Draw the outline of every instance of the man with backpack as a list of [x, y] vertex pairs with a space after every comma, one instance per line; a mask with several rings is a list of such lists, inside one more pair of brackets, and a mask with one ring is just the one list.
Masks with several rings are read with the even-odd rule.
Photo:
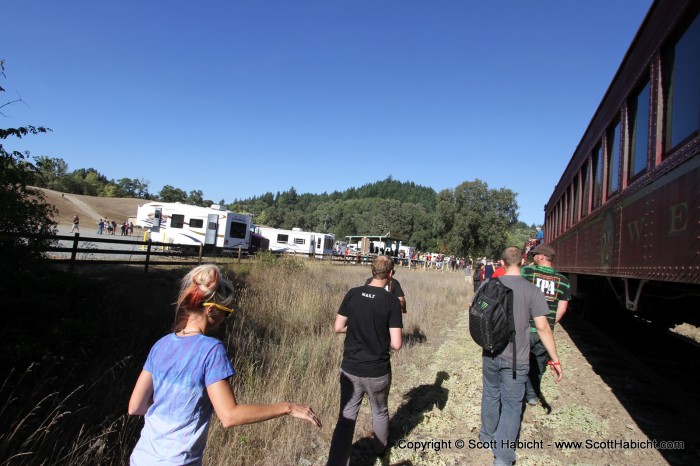
[[[558, 383], [563, 374], [552, 333], [547, 318], [549, 309], [543, 295], [539, 289], [520, 276], [520, 268], [522, 260], [522, 251], [514, 246], [504, 249], [502, 257], [506, 270], [505, 275], [484, 284], [477, 293], [470, 309], [470, 332], [477, 342], [485, 348], [482, 354], [482, 378], [481, 429], [478, 440], [490, 446], [494, 454], [494, 466], [511, 465], [515, 460], [515, 446], [520, 428], [522, 407], [529, 367], [529, 338], [528, 321], [532, 317], [540, 339], [550, 356], [550, 365]], [[482, 336], [491, 343], [485, 346]], [[484, 319], [495, 317], [489, 324]]]

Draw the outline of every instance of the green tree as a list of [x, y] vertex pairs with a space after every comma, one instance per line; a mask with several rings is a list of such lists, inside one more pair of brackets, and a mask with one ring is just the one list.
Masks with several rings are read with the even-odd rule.
[[117, 182], [121, 196], [119, 197], [144, 198], [149, 198], [148, 188], [149, 182], [141, 178], [137, 179], [123, 178]]
[[[56, 190], [70, 193], [97, 196], [104, 196], [104, 186], [110, 183], [106, 177], [93, 168], [81, 168], [75, 170], [56, 179], [54, 184], [50, 188]], [[117, 197], [121, 191], [117, 191], [114, 196], [105, 196], [106, 197]]]
[[[31, 270], [36, 260], [43, 258], [45, 249], [53, 240], [50, 235], [56, 235], [56, 223], [53, 219], [57, 210], [46, 202], [41, 191], [30, 187], [37, 181], [40, 173], [36, 166], [29, 161], [30, 153], [8, 150], [0, 143], [0, 258], [0, 266], [3, 270], [3, 277], [15, 279], [18, 274]], [[0, 142], [11, 137], [20, 139], [28, 135], [35, 135], [51, 131], [47, 128], [28, 125], [15, 128], [0, 128]], [[4, 61], [0, 59], [0, 76], [4, 77]], [[0, 110], [13, 103], [13, 101], [0, 105]], [[7, 285], [4, 280], [0, 289], [4, 289]], [[1, 86], [0, 92], [6, 92]], [[6, 115], [0, 111], [0, 116]]]
[[101, 186], [98, 192], [98, 197], [103, 197], [112, 198], [121, 197], [122, 193], [121, 188], [117, 184], [111, 181]]
[[192, 190], [189, 194], [186, 202], [191, 205], [202, 206], [204, 206], [203, 192], [200, 190]]
[[528, 225], [521, 221], [517, 221], [509, 230], [507, 236], [507, 244], [523, 248], [529, 239], [535, 238], [536, 232], [534, 223], [532, 227]]
[[439, 193], [435, 224], [438, 243], [445, 253], [464, 255], [470, 254], [475, 255], [497, 256], [507, 244], [507, 234], [509, 229], [517, 220], [517, 205], [514, 192], [505, 188], [490, 190], [485, 182], [478, 179], [472, 182], [464, 182], [453, 190], [445, 190]]
[[68, 169], [68, 165], [62, 158], [52, 158], [45, 156], [40, 156], [35, 158], [35, 165], [37, 169], [36, 185], [42, 187], [55, 190], [62, 191], [62, 179], [66, 176]]
[[158, 199], [163, 202], [180, 202], [184, 203], [187, 202], [187, 194], [184, 190], [174, 187], [170, 185], [165, 185], [158, 194]]

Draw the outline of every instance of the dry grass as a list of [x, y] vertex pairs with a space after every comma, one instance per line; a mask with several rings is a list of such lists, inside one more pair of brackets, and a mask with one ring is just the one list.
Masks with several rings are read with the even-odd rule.
[[[58, 317], [50, 323], [55, 342], [38, 333], [31, 352], [38, 364], [20, 375], [21, 359], [15, 360], [15, 369], [0, 387], [0, 464], [124, 464], [137, 440], [142, 420], [124, 415], [130, 391], [150, 345], [169, 327], [177, 280], [185, 270], [160, 271], [148, 274], [125, 270], [98, 272], [92, 278], [82, 277], [74, 287], [61, 295], [42, 298], [55, 304]], [[228, 271], [240, 288], [237, 315], [221, 333], [238, 373], [232, 380], [238, 400], [243, 403], [263, 403], [287, 400], [311, 405], [325, 423], [321, 430], [290, 417], [254, 425], [223, 429], [216, 420], [210, 432], [206, 458], [206, 464], [323, 464], [337, 416], [338, 394], [337, 374], [342, 354], [343, 337], [332, 333], [332, 322], [346, 290], [363, 283], [370, 274], [368, 266], [345, 266], [288, 259], [276, 260], [264, 256], [251, 267]], [[459, 310], [465, 307], [463, 274], [399, 269], [397, 276], [406, 292], [409, 312], [404, 319], [405, 347], [391, 357], [395, 369], [414, 358], [414, 350], [432, 343]], [[364, 408], [356, 430], [358, 436], [368, 428], [368, 416]], [[95, 309], [93, 299], [100, 299], [102, 305]]]
[[[331, 266], [326, 264], [306, 263], [300, 268], [292, 261], [281, 267], [256, 267], [251, 274], [248, 287], [241, 297], [241, 314], [228, 335], [228, 344], [235, 353], [234, 364], [239, 374], [234, 378], [234, 389], [241, 402], [260, 403], [287, 400], [311, 405], [325, 423], [320, 431], [293, 418], [224, 430], [217, 424], [211, 431], [206, 455], [209, 464], [324, 464], [338, 412], [338, 371], [342, 357], [343, 337], [332, 332], [332, 324], [343, 296], [349, 288], [362, 284], [371, 275], [367, 266]], [[397, 367], [413, 359], [413, 347], [427, 343], [428, 339], [437, 335], [460, 309], [464, 308], [463, 279], [461, 274], [400, 270], [397, 275], [407, 296], [409, 311], [404, 320], [405, 347], [392, 355], [392, 365]], [[355, 436], [360, 436], [370, 428], [368, 412], [362, 412]]]
[[122, 221], [129, 217], [135, 216], [139, 205], [149, 202], [148, 200], [132, 198], [108, 198], [74, 194], [67, 194], [44, 188], [36, 188], [43, 192], [47, 202], [57, 208], [58, 212], [54, 220], [60, 225], [70, 225], [75, 214], [79, 215], [81, 220], [81, 226], [90, 229], [97, 227], [96, 222], [101, 218], [107, 218]]

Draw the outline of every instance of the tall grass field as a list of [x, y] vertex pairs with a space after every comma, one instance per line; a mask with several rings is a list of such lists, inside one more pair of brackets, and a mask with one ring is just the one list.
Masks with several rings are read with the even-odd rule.
[[[126, 416], [127, 400], [152, 344], [171, 329], [179, 280], [189, 269], [155, 269], [146, 274], [142, 270], [90, 267], [69, 276], [55, 270], [24, 284], [6, 301], [6, 337], [0, 343], [4, 359], [0, 368], [0, 464], [22, 465], [51, 464], [126, 464], [144, 423], [141, 417]], [[216, 419], [212, 420], [204, 464], [221, 465], [324, 465], [338, 412], [338, 370], [341, 362], [344, 336], [333, 333], [332, 325], [342, 298], [349, 288], [361, 285], [372, 273], [367, 265], [342, 265], [264, 255], [247, 263], [221, 267], [237, 287], [237, 311], [215, 335], [225, 343], [237, 374], [231, 380], [239, 404], [291, 401], [310, 405], [323, 421], [321, 430], [289, 416], [259, 424], [224, 429]], [[405, 292], [409, 311], [404, 317], [404, 347], [391, 355], [395, 378], [403, 365], [413, 360], [419, 348], [434, 343], [458, 313], [468, 306], [464, 273], [398, 268], [396, 276]], [[359, 438], [370, 429], [369, 408], [362, 408], [355, 435]]]

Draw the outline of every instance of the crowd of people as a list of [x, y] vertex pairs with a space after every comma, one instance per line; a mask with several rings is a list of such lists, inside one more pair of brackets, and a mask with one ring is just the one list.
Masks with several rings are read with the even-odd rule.
[[[201, 464], [211, 418], [215, 411], [224, 427], [261, 422], [288, 415], [321, 427], [321, 421], [311, 407], [290, 402], [255, 405], [238, 404], [228, 378], [236, 374], [222, 342], [206, 335], [233, 314], [234, 288], [215, 265], [208, 264], [195, 267], [182, 280], [176, 305], [176, 318], [171, 332], [153, 345], [133, 390], [128, 409], [130, 415], [144, 415], [145, 424], [131, 458], [131, 464]], [[546, 367], [550, 367], [558, 383], [564, 374], [553, 335], [554, 325], [564, 316], [570, 296], [568, 280], [551, 266], [556, 251], [550, 246], [541, 242], [529, 251], [529, 265], [522, 268], [524, 251], [516, 247], [505, 248], [499, 260], [463, 258], [425, 255], [425, 262], [453, 270], [464, 269], [466, 278], [472, 277], [475, 291], [489, 280], [498, 280], [512, 291], [515, 337], [503, 351], [493, 354], [484, 349], [482, 356], [482, 392], [480, 441], [492, 446], [495, 466], [513, 464], [516, 458], [514, 444], [518, 438], [523, 407], [545, 402], [539, 387]], [[403, 316], [407, 313], [405, 293], [395, 276], [396, 257], [378, 254], [371, 259], [371, 276], [364, 284], [350, 289], [343, 298], [332, 326], [336, 333], [345, 335], [343, 355], [339, 371], [339, 412], [329, 447], [328, 466], [349, 465], [356, 420], [364, 397], [368, 397], [372, 420], [372, 438], [375, 455], [383, 455], [389, 445], [389, 414], [388, 401], [391, 384], [391, 351], [401, 350], [403, 342]]]
[[133, 234], [134, 226], [133, 222], [126, 220], [119, 224], [114, 220], [108, 220], [107, 218], [103, 219], [101, 217], [97, 223], [97, 229], [96, 233], [101, 236], [106, 231], [108, 235], [116, 235], [118, 230], [121, 230], [121, 236], [132, 236]]

